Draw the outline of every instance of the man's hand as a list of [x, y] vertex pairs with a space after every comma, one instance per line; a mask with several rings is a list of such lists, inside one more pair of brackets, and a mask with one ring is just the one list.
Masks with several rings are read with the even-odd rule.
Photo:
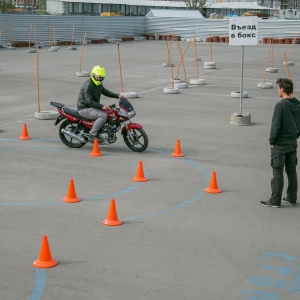
[[105, 111], [110, 109], [110, 107], [106, 105], [102, 107], [104, 108], [103, 109], [101, 109]]

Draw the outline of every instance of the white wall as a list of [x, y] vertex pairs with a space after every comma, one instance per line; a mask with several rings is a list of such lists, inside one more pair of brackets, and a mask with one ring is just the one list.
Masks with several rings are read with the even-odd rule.
[[46, 3], [46, 12], [50, 14], [63, 14], [64, 11], [63, 6], [63, 2], [60, 0], [50, 0], [52, 1], [47, 0]]

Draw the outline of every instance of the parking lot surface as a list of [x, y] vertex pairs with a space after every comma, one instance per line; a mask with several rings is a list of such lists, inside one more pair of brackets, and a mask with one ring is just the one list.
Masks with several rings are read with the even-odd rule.
[[[283, 203], [280, 209], [262, 207], [260, 201], [269, 199], [272, 170], [270, 166], [269, 132], [274, 105], [279, 99], [275, 84], [276, 78], [289, 76], [294, 82], [295, 97], [300, 98], [299, 45], [295, 45], [290, 59], [296, 64], [285, 68], [284, 53], [289, 56], [291, 45], [275, 45], [268, 55], [268, 45], [245, 46], [243, 88], [249, 96], [242, 99], [242, 111], [251, 115], [251, 126], [230, 125], [232, 113], [240, 112], [240, 98], [231, 97], [232, 91], [240, 91], [241, 77], [241, 47], [220, 43], [197, 43], [196, 52], [201, 61], [192, 60], [195, 52], [193, 42], [187, 49], [180, 67], [180, 48], [183, 53], [189, 43], [182, 41], [169, 44], [172, 68], [163, 66], [168, 60], [166, 41], [145, 41], [120, 42], [119, 55], [116, 43], [85, 45], [81, 62], [81, 48], [71, 51], [62, 46], [56, 53], [43, 48], [36, 53], [29, 53], [26, 48], [0, 49], [0, 183], [0, 238], [1, 242], [0, 279], [1, 299], [132, 299], [136, 300], [199, 299], [300, 299], [300, 256], [299, 221], [300, 205], [292, 207]], [[116, 143], [108, 146], [100, 146], [102, 156], [92, 158], [93, 143], [78, 149], [67, 148], [60, 140], [55, 120], [35, 119], [36, 111], [55, 111], [50, 102], [60, 102], [75, 108], [80, 87], [87, 78], [75, 76], [79, 70], [90, 71], [93, 65], [103, 65], [108, 73], [103, 85], [113, 92], [137, 92], [139, 97], [129, 99], [137, 112], [132, 121], [141, 124], [149, 137], [149, 147], [145, 152], [137, 153], [127, 148], [120, 134]], [[32, 263], [39, 258], [43, 235], [47, 235], [52, 257], [59, 263], [53, 268], [35, 268]], [[118, 217], [123, 223], [119, 226], [106, 226], [101, 223], [107, 218], [112, 198], [115, 202]], [[164, 93], [163, 88], [172, 86], [171, 77], [185, 79], [189, 85], [177, 94]], [[66, 203], [62, 201], [68, 191], [70, 179], [74, 180], [78, 203]], [[148, 181], [140, 183], [132, 181], [141, 160]], [[212, 194], [205, 192], [211, 181], [213, 171], [221, 193]], [[179, 139], [183, 157], [171, 156]], [[261, 82], [273, 83], [274, 89], [261, 89], [256, 86]], [[205, 85], [192, 85], [188, 82], [194, 78], [205, 79]], [[24, 123], [31, 139], [20, 140]], [[215, 61], [216, 69], [204, 69], [205, 61]], [[117, 102], [102, 95], [101, 104], [111, 104]], [[265, 66], [278, 68], [278, 73], [265, 73]]]

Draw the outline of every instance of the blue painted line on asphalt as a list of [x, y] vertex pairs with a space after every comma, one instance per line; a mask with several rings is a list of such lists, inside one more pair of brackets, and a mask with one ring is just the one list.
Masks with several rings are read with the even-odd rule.
[[17, 203], [6, 202], [2, 202], [1, 201], [0, 206], [21, 206], [25, 207], [34, 206], [43, 206], [52, 205], [63, 204], [60, 202], [45, 202], [41, 203], [37, 202], [25, 203], [15, 202]]
[[279, 267], [275, 267], [267, 265], [260, 265], [259, 267], [262, 269], [269, 271], [275, 271], [279, 273], [279, 274], [283, 276], [287, 276], [291, 273], [292, 269], [291, 267], [287, 266]]
[[286, 287], [287, 283], [288, 282], [277, 279], [261, 276], [251, 276], [250, 278], [250, 282], [253, 284], [266, 287], [273, 288], [282, 288]]
[[17, 140], [16, 138], [1, 138], [0, 140], [2, 141], [6, 141]]
[[299, 265], [296, 273], [291, 284], [291, 285], [289, 289], [289, 293], [296, 293], [300, 292], [300, 267]]
[[66, 150], [62, 149], [40, 148], [19, 148], [15, 149], [0, 149], [0, 152], [9, 152], [9, 153], [13, 152], [17, 152], [28, 151], [26, 152], [33, 151], [39, 151], [56, 152], [64, 152], [68, 151], [69, 152], [74, 152], [76, 153], [81, 152], [85, 152], [82, 150], [68, 149]]
[[[179, 203], [173, 206], [139, 215], [123, 219], [122, 221], [129, 221], [134, 220], [166, 213], [196, 202], [198, 200], [203, 197], [204, 193], [200, 192], [190, 198]], [[41, 299], [46, 283], [46, 271], [43, 269], [36, 269], [36, 275], [35, 286], [31, 296], [30, 300], [36, 300]], [[110, 197], [114, 197], [121, 194], [131, 191], [137, 188], [145, 182], [139, 182], [130, 187], [113, 193], [108, 195], [103, 195], [98, 197], [81, 200], [84, 201], [88, 201], [101, 200]], [[185, 158], [178, 158], [186, 162], [194, 167], [204, 174], [206, 183], [210, 183], [209, 182], [208, 172], [201, 165], [194, 161], [189, 160]], [[13, 205], [25, 206], [42, 205], [46, 205], [61, 204], [61, 202], [58, 203], [54, 202], [49, 202], [45, 203], [39, 204], [35, 203], [0, 203], [0, 205], [6, 206]], [[23, 149], [23, 151], [44, 151], [65, 152], [66, 150], [49, 149], [39, 148], [33, 148], [29, 149]], [[170, 154], [159, 150], [148, 149], [148, 151], [164, 154]], [[11, 149], [8, 150], [4, 149], [0, 149], [0, 152], [11, 152]], [[78, 149], [68, 149], [68, 151], [78, 152]], [[149, 178], [149, 174], [145, 171], [145, 176]], [[20, 149], [16, 149], [18, 150], [13, 151], [20, 151]]]
[[283, 253], [269, 252], [264, 252], [262, 256], [263, 258], [278, 257], [285, 259], [288, 262], [297, 262], [298, 257], [288, 255]]
[[[136, 189], [141, 185], [144, 183], [142, 182], [140, 183], [136, 183], [129, 187], [110, 194], [109, 194], [98, 196], [91, 198], [81, 199], [81, 202], [90, 201], [96, 201], [103, 200], [108, 198], [115, 197]], [[59, 205], [66, 204], [62, 201], [59, 201], [55, 202], [45, 202], [41, 203], [37, 202], [23, 203], [17, 202], [19, 203], [1, 202], [0, 201], [0, 206], [21, 206], [25, 207], [34, 206], [40, 206], [55, 205]], [[146, 175], [144, 176], [147, 176], [147, 173], [145, 172]]]
[[[273, 289], [271, 290], [277, 289], [280, 291], [284, 292], [284, 287], [285, 289], [289, 283], [288, 295], [299, 293], [300, 291], [300, 267], [297, 262], [298, 258], [287, 254], [275, 252], [265, 252], [261, 255], [264, 259], [268, 259], [272, 258], [276, 260], [275, 266], [263, 264], [258, 267], [266, 271], [271, 271], [270, 275], [277, 277], [273, 278], [261, 276], [250, 276], [249, 282], [259, 287], [268, 288]], [[259, 288], [257, 290], [251, 289], [245, 289], [240, 296], [244, 299], [258, 300], [267, 299], [281, 299], [281, 296], [272, 292], [260, 291]], [[289, 280], [280, 280], [277, 275], [286, 277], [289, 276]], [[297, 270], [294, 276], [292, 278], [293, 271], [296, 266]], [[278, 263], [285, 263], [284, 265], [278, 267]], [[294, 265], [292, 266], [286, 265], [287, 262]], [[274, 274], [274, 272], [278, 272], [278, 275]]]
[[[32, 140], [47, 141], [55, 141], [60, 139], [50, 138], [31, 138], [28, 140]], [[0, 138], [0, 141], [8, 141], [17, 140], [21, 140], [18, 138]]]
[[30, 297], [30, 300], [39, 300], [42, 298], [46, 284], [46, 270], [43, 268], [35, 268], [35, 284], [34, 288]]
[[[94, 198], [81, 199], [81, 201], [95, 201], [118, 196], [138, 188], [139, 187], [144, 183], [142, 182], [138, 182], [140, 183], [136, 183], [129, 187], [124, 189], [119, 190], [110, 194], [93, 197]], [[83, 150], [74, 149], [60, 150], [54, 149], [36, 148], [32, 148], [28, 149], [24, 148], [19, 148], [17, 149], [0, 149], [0, 152], [12, 152], [29, 151], [37, 151], [60, 152], [67, 152], [65, 151], [71, 152], [78, 153], [79, 151], [84, 152]], [[62, 201], [56, 202], [45, 202], [41, 203], [37, 202], [26, 202], [28, 203], [17, 202], [13, 203], [9, 202], [0, 202], [0, 206], [22, 206], [24, 207], [29, 206], [60, 205], [65, 203]], [[124, 164], [124, 159], [118, 157], [110, 156], [110, 159], [116, 159], [122, 161]], [[137, 163], [135, 162], [125, 161], [126, 164], [133, 165], [137, 165]], [[145, 170], [144, 174], [149, 177], [149, 173]]]
[[139, 219], [147, 217], [155, 216], [175, 210], [179, 208], [181, 208], [189, 204], [194, 203], [198, 200], [203, 196], [203, 194], [202, 192], [195, 195], [191, 198], [180, 203], [176, 205], [156, 211], [154, 211], [138, 215], [137, 215], [133, 217], [123, 218], [122, 221], [127, 222], [125, 221], [130, 221]]
[[183, 158], [184, 161], [192, 165], [198, 169], [198, 170], [204, 174], [206, 183], [206, 187], [210, 182], [210, 177], [211, 173], [210, 175], [207, 170], [199, 164], [197, 162], [189, 160], [185, 158]]
[[[139, 182], [125, 189], [121, 190], [118, 191], [110, 194], [104, 195], [97, 197], [85, 199], [81, 199], [81, 201], [92, 201], [103, 200], [109, 198], [115, 197], [120, 195], [131, 191], [136, 189], [144, 183], [145, 182]], [[146, 172], [145, 175], [146, 176], [148, 176]]]
[[[109, 194], [97, 196], [92, 198], [82, 199], [80, 201], [97, 201], [118, 196], [136, 189], [146, 182], [140, 182], [136, 183], [129, 187]], [[66, 204], [62, 201], [56, 202], [45, 202], [41, 203], [37, 202], [26, 202], [28, 203], [17, 202], [13, 203], [9, 202], [0, 202], [0, 206], [24, 206], [22, 207], [37, 206], [57, 205]], [[28, 149], [24, 148], [20, 148], [16, 149], [0, 149], [0, 152], [10, 152], [15, 151], [13, 152], [26, 151], [37, 151], [60, 152], [73, 152], [78, 153], [79, 151], [83, 152], [85, 151], [77, 149], [57, 150], [58, 149], [32, 148]], [[183, 157], [178, 158], [173, 159], [179, 159], [191, 165], [197, 169], [204, 174], [205, 178], [206, 184], [208, 184], [210, 180], [208, 173], [201, 165], [196, 162]], [[152, 149], [147, 150], [156, 153], [165, 154], [169, 155], [169, 153], [163, 151]], [[124, 163], [124, 159], [115, 156], [111, 156], [110, 158], [119, 160]], [[126, 163], [132, 165], [137, 165], [134, 162], [126, 161]], [[181, 202], [187, 204], [195, 202], [195, 201], [190, 202], [189, 200]], [[149, 173], [145, 170], [145, 176], [149, 178]], [[181, 206], [179, 205], [174, 206], [179, 208]], [[174, 210], [171, 207], [168, 211]], [[197, 199], [201, 199], [198, 196]], [[140, 216], [135, 218], [141, 218]]]
[[272, 293], [255, 290], [247, 289], [246, 291], [245, 289], [241, 295], [241, 298], [249, 300], [279, 300], [280, 298], [280, 296], [276, 294]]

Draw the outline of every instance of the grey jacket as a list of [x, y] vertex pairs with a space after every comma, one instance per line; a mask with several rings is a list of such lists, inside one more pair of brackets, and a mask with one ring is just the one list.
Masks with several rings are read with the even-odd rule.
[[118, 98], [118, 94], [112, 92], [106, 89], [103, 85], [103, 83], [97, 87], [90, 78], [89, 80], [85, 81], [80, 90], [78, 99], [77, 104], [77, 108], [78, 110], [82, 109], [91, 108], [101, 109], [102, 111], [103, 106], [100, 102], [101, 94], [111, 98]]

